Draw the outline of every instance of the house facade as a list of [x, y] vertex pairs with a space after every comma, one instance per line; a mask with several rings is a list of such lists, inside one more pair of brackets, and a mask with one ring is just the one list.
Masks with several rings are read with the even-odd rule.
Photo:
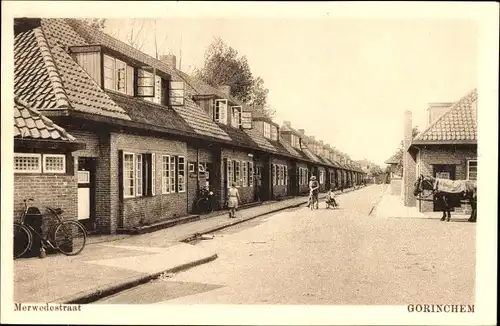
[[[215, 209], [225, 208], [228, 187], [234, 182], [239, 189], [243, 203], [283, 198], [307, 193], [309, 177], [314, 174], [319, 178], [322, 192], [339, 179], [335, 174], [341, 172], [353, 178], [356, 168], [342, 165], [333, 160], [334, 153], [304, 134], [277, 124], [265, 117], [253, 116], [251, 111], [231, 95], [228, 86], [214, 88], [176, 69], [176, 56], [168, 55], [155, 59], [126, 44], [75, 19], [15, 19], [15, 78], [14, 89], [16, 101], [51, 119], [63, 128], [66, 142], [86, 145], [65, 145], [63, 152], [54, 153], [65, 157], [65, 176], [58, 174], [54, 179], [67, 178], [63, 183], [69, 194], [63, 198], [39, 194], [35, 199], [39, 202], [51, 201], [56, 206], [63, 206], [69, 217], [76, 216], [84, 221], [88, 231], [100, 233], [125, 232], [136, 227], [197, 213], [196, 203], [202, 189], [207, 187], [215, 193]], [[20, 181], [14, 185], [18, 193], [24, 192], [28, 181]], [[14, 175], [20, 180], [28, 175], [18, 171]], [[46, 175], [34, 174], [33, 179], [48, 179]], [[20, 147], [16, 147], [16, 153], [32, 153]], [[16, 196], [16, 210], [22, 201]]]
[[[413, 176], [411, 180], [404, 180], [410, 182], [421, 174], [441, 178], [455, 180], [476, 180], [478, 168], [477, 143], [477, 90], [476, 88], [454, 103], [430, 103], [428, 110], [428, 127], [412, 140], [408, 152], [411, 156], [409, 171]], [[415, 203], [421, 212], [441, 211], [440, 202], [421, 201]], [[467, 204], [462, 207], [454, 210], [470, 210]], [[406, 193], [405, 196], [410, 197], [414, 194]], [[407, 125], [412, 125], [410, 121]]]

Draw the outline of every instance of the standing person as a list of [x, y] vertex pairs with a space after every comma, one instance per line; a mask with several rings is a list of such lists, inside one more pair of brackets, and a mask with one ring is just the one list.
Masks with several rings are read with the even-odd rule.
[[319, 184], [316, 180], [316, 178], [315, 176], [311, 176], [309, 184], [310, 195], [310, 199], [309, 202], [307, 206], [308, 207], [312, 204], [314, 209], [314, 203], [317, 210], [318, 209], [319, 197]]
[[240, 198], [238, 189], [236, 188], [236, 184], [237, 183], [233, 182], [230, 187], [228, 193], [228, 199], [229, 217], [231, 218], [235, 218], [235, 211], [237, 210], [239, 202], [241, 201]]

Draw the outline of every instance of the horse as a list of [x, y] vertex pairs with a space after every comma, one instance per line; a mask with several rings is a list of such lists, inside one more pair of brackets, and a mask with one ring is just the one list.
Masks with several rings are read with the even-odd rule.
[[473, 222], [477, 222], [477, 186], [475, 181], [467, 180], [459, 180], [453, 181], [446, 179], [440, 179], [429, 176], [420, 175], [414, 185], [414, 195], [417, 197], [426, 191], [430, 191], [430, 194], [424, 196], [424, 198], [433, 195], [435, 200], [443, 202], [443, 215], [440, 221], [450, 221], [451, 215], [450, 209], [453, 207], [458, 207], [463, 199], [467, 200], [471, 206], [472, 211], [468, 221]]

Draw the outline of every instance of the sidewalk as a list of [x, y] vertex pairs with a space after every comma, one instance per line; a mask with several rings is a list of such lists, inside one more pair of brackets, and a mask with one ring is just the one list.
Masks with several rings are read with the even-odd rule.
[[[32, 258], [14, 260], [14, 301], [26, 303], [87, 303], [149, 281], [165, 273], [173, 273], [214, 260], [218, 255], [214, 252], [209, 252], [199, 247], [183, 242], [196, 238], [196, 235], [213, 232], [264, 215], [305, 204], [308, 198], [305, 196], [271, 202], [238, 211], [235, 219], [230, 219], [224, 210], [220, 215], [140, 235], [117, 235], [90, 237], [87, 245], [83, 252], [77, 256], [49, 255], [44, 259]], [[325, 194], [321, 194], [319, 198], [323, 198]], [[352, 189], [343, 191], [349, 193]]]
[[[402, 198], [398, 195], [391, 195], [390, 185], [387, 186], [379, 202], [375, 207], [371, 215], [376, 217], [395, 218], [418, 219], [435, 219], [439, 220], [442, 216], [442, 212], [424, 212], [426, 213], [419, 212], [418, 207], [405, 207]], [[467, 220], [470, 216], [454, 212], [452, 212], [452, 220]]]

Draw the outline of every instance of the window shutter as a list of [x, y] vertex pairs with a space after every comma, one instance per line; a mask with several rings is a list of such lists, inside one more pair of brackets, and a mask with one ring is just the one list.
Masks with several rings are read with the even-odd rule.
[[127, 88], [127, 95], [134, 96], [134, 68], [130, 66], [127, 66], [127, 85], [126, 90]]
[[170, 105], [175, 106], [180, 106], [184, 105], [184, 82], [180, 81], [170, 81], [169, 94], [169, 99]]
[[242, 129], [251, 129], [252, 127], [252, 112], [250, 111], [243, 111], [241, 114], [241, 125]]
[[119, 190], [119, 197], [122, 201], [124, 198], [124, 189], [123, 170], [123, 152], [124, 151], [120, 150], [118, 152], [118, 170]]

